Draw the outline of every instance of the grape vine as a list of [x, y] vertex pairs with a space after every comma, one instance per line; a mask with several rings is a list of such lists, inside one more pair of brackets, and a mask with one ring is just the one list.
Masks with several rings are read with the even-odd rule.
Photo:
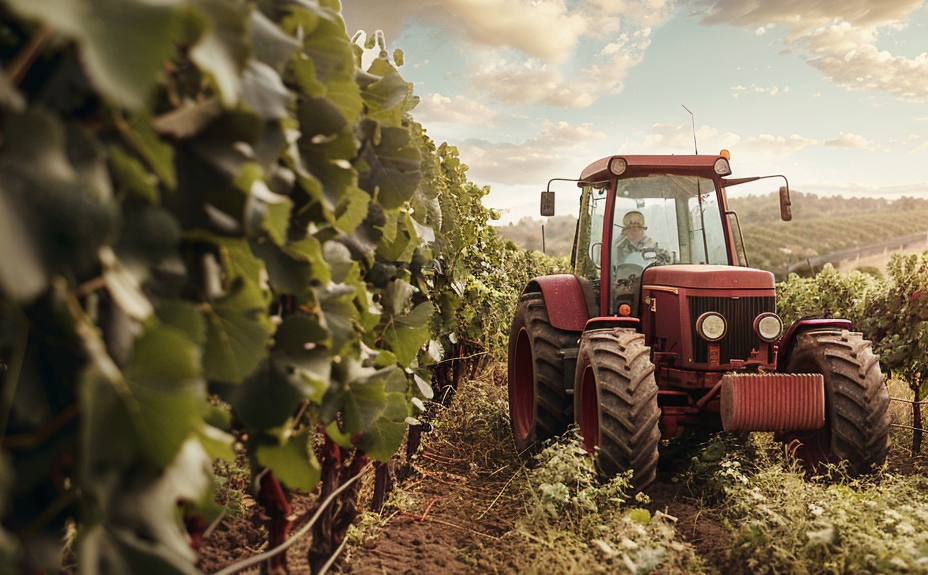
[[[348, 38], [336, 0], [242, 2], [231, 0], [37, 2], [6, 0], [0, 3], [0, 277], [0, 571], [57, 570], [65, 526], [76, 524], [75, 554], [80, 572], [196, 573], [193, 542], [216, 516], [211, 463], [241, 445], [250, 462], [256, 498], [265, 508], [272, 547], [289, 534], [288, 490], [321, 488], [321, 499], [357, 475], [371, 460], [388, 461], [433, 393], [430, 381], [435, 367], [468, 344], [481, 351], [491, 348], [531, 267], [554, 265], [502, 241], [487, 224], [495, 215], [479, 203], [486, 191], [469, 183], [454, 147], [434, 144], [411, 115], [417, 100], [384, 48], [382, 36]], [[353, 516], [349, 513], [318, 521], [309, 560], [316, 567], [329, 556]], [[379, 44], [381, 55], [362, 69], [362, 55]], [[340, 495], [350, 504], [355, 488]]]

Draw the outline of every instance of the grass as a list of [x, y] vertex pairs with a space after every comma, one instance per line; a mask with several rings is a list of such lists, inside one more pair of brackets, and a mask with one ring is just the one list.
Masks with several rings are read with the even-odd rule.
[[[850, 478], [838, 465], [817, 476], [809, 476], [769, 434], [731, 435], [715, 434], [705, 443], [687, 450], [690, 459], [669, 476], [662, 476], [660, 497], [684, 500], [703, 518], [728, 534], [729, 547], [712, 554], [711, 562], [681, 536], [682, 527], [663, 502], [632, 495], [626, 475], [605, 481], [597, 475], [592, 458], [582, 448], [574, 431], [556, 439], [530, 460], [519, 459], [512, 444], [502, 367], [495, 366], [479, 379], [462, 384], [451, 407], [434, 407], [433, 432], [429, 434], [428, 446], [455, 460], [475, 485], [480, 477], [498, 482], [484, 499], [474, 504], [482, 512], [505, 516], [510, 527], [493, 545], [505, 559], [503, 572], [532, 574], [561, 573], [761, 574], [790, 573], [805, 575], [857, 573], [903, 574], [928, 572], [928, 483], [919, 462], [908, 457], [912, 431], [894, 427], [891, 439], [892, 462], [870, 477]], [[423, 503], [401, 484], [394, 490], [384, 516], [362, 516], [355, 541], [374, 536], [383, 528], [390, 514], [421, 512]], [[891, 420], [907, 425], [911, 423], [911, 405], [892, 402]], [[903, 382], [889, 381], [891, 396], [911, 397]]]

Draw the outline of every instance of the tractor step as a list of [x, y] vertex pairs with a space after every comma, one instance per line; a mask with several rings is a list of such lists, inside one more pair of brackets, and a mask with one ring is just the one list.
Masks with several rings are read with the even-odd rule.
[[[573, 348], [563, 348], [558, 352], [559, 356], [563, 358], [564, 362], [564, 389], [566, 395], [570, 396], [574, 394], [574, 381], [579, 347]], [[570, 411], [572, 412], [572, 407]]]

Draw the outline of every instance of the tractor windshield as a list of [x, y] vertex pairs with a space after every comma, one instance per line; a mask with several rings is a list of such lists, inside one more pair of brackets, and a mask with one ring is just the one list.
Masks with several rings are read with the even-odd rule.
[[578, 233], [573, 261], [577, 275], [591, 281], [598, 300], [604, 226], [608, 219], [613, 227], [610, 250], [613, 302], [627, 301], [634, 304], [634, 298], [617, 297], [626, 292], [631, 296], [644, 268], [650, 265], [681, 263], [704, 264], [729, 264], [729, 259], [721, 212], [713, 179], [669, 174], [658, 174], [616, 180], [614, 212], [610, 220], [606, 210], [608, 187], [586, 188], [583, 193]]

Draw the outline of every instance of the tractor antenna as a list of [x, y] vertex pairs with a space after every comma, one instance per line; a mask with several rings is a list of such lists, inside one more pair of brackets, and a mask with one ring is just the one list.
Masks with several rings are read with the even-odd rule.
[[693, 113], [684, 105], [680, 104], [691, 116], [694, 144], [694, 153], [698, 155], [698, 151], [696, 137], [695, 122]]

